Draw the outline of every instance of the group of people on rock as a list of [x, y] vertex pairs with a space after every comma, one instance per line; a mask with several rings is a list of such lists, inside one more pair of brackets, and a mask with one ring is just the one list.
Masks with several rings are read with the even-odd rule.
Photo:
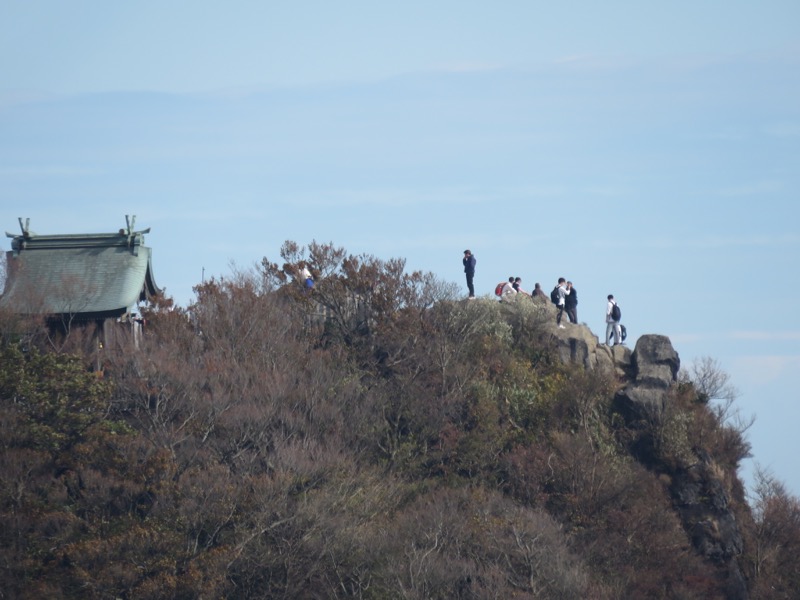
[[524, 289], [523, 290], [521, 277], [509, 277], [508, 282], [503, 285], [499, 294], [501, 301], [508, 301], [514, 298], [519, 294], [538, 300], [546, 301], [547, 297], [541, 288], [540, 284], [536, 283], [533, 291], [529, 292]]
[[508, 283], [503, 288], [501, 296], [501, 301], [505, 300], [507, 301], [512, 299], [519, 294], [537, 301], [546, 302], [547, 300], [547, 296], [541, 287], [541, 283], [536, 282], [533, 291], [529, 292], [522, 287], [522, 281], [521, 277], [509, 277]]
[[[570, 323], [578, 324], [577, 311], [578, 300], [577, 291], [572, 282], [560, 277], [549, 298], [557, 307], [556, 323], [558, 328], [565, 329], [561, 321], [565, 312]], [[540, 284], [536, 283], [533, 292], [528, 292], [523, 289], [521, 277], [511, 277], [502, 286], [498, 284], [497, 294], [501, 301], [507, 302], [515, 298], [519, 293], [533, 299], [546, 302], [548, 297], [541, 288]], [[613, 295], [609, 294], [607, 299], [606, 316], [605, 321], [607, 325], [605, 340], [606, 344], [611, 345], [612, 338], [615, 345], [624, 344], [624, 339], [620, 322], [621, 313]], [[474, 282], [474, 277], [477, 260], [468, 248], [464, 252], [463, 263], [469, 294], [468, 299], [475, 299]]]

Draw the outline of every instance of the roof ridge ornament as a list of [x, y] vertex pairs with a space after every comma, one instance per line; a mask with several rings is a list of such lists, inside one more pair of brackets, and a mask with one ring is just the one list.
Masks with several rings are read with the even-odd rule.
[[136, 215], [128, 216], [130, 215], [125, 215], [126, 222], [127, 226], [127, 232], [128, 236], [132, 236], [135, 223], [136, 219]]
[[151, 227], [140, 231], [134, 231], [135, 223], [136, 219], [136, 215], [125, 215], [126, 222], [127, 228], [120, 233], [125, 233], [130, 238], [140, 235], [150, 233]]
[[[18, 217], [18, 219], [23, 239], [27, 240], [36, 234], [30, 231], [30, 218], [25, 218], [24, 223], [22, 217]], [[19, 235], [6, 231], [6, 236], [10, 238], [15, 238]]]
[[23, 237], [27, 238], [30, 237], [30, 218], [26, 218], [24, 224], [22, 217], [18, 218]]
[[136, 215], [125, 215], [127, 229], [119, 231], [122, 234], [127, 234], [127, 242], [129, 248], [134, 247], [133, 254], [137, 254], [138, 250], [136, 248], [139, 244], [143, 243], [143, 235], [150, 232], [150, 228], [140, 231], [134, 231]]

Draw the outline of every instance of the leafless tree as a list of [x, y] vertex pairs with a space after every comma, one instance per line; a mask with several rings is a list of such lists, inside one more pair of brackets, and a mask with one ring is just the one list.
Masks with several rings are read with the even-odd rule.
[[724, 371], [717, 360], [708, 356], [695, 359], [688, 369], [681, 371], [680, 377], [682, 381], [691, 383], [695, 388], [698, 402], [706, 404], [713, 400], [717, 400], [732, 403], [738, 396], [738, 392], [730, 380], [729, 374]]
[[755, 542], [751, 552], [753, 570], [756, 580], [756, 591], [760, 597], [781, 598], [793, 598], [800, 586], [800, 568], [797, 563], [797, 557], [800, 552], [800, 499], [790, 494], [783, 483], [767, 470], [758, 466], [755, 476], [756, 481], [751, 500], [755, 521]]

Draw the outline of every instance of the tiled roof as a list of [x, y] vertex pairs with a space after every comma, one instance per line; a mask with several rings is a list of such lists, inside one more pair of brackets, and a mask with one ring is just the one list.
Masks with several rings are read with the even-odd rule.
[[24, 314], [67, 314], [82, 317], [120, 316], [135, 304], [159, 292], [153, 277], [151, 261], [151, 249], [144, 245], [144, 232], [132, 232], [130, 228], [111, 234], [59, 235], [38, 236], [29, 232], [23, 227], [23, 235], [12, 236], [12, 251], [7, 253], [7, 274], [5, 290], [0, 300], [0, 307]]

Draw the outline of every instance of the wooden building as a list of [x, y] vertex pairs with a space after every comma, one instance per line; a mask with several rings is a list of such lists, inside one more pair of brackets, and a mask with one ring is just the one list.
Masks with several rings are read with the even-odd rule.
[[137, 319], [132, 311], [138, 302], [146, 301], [160, 292], [153, 275], [150, 248], [144, 245], [144, 235], [151, 230], [134, 231], [135, 217], [126, 216], [126, 228], [115, 233], [94, 234], [38, 235], [29, 230], [29, 219], [20, 219], [21, 234], [6, 233], [12, 240], [12, 249], [7, 252], [5, 289], [0, 299], [0, 308], [17, 314], [44, 316], [52, 328], [61, 328], [67, 335], [74, 326], [96, 327], [98, 343], [108, 346], [121, 324], [131, 328], [135, 342], [141, 334], [141, 319]]

